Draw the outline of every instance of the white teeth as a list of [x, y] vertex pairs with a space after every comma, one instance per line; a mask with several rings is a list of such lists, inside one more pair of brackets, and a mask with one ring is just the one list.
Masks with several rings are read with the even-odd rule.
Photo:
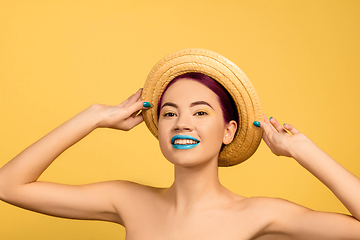
[[194, 140], [188, 139], [176, 139], [173, 144], [178, 145], [184, 145], [193, 144], [197, 144], [198, 142]]

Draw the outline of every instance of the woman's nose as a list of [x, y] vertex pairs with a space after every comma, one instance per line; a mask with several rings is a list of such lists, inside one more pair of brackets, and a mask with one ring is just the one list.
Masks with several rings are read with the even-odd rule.
[[183, 115], [179, 116], [177, 121], [174, 127], [175, 130], [178, 131], [192, 131], [193, 129], [193, 125], [191, 119], [191, 117]]

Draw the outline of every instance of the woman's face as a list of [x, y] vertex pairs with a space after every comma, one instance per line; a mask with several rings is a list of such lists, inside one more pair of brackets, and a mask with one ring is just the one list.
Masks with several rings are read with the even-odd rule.
[[173, 164], [185, 166], [192, 166], [211, 161], [218, 161], [218, 157], [222, 144], [226, 144], [230, 143], [236, 130], [236, 125], [235, 121], [225, 124], [217, 95], [205, 86], [195, 81], [188, 79], [182, 79], [171, 85], [163, 95], [162, 104], [160, 108], [158, 133], [160, 147], [163, 154]]

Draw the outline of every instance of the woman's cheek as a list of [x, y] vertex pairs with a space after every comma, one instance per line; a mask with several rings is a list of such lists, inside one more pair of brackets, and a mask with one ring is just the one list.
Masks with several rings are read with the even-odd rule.
[[158, 136], [158, 138], [160, 149], [165, 158], [169, 159], [168, 158], [169, 154], [169, 150], [170, 140], [167, 136], [168, 135], [170, 135], [170, 130], [168, 134], [166, 130], [165, 132], [167, 125], [162, 122], [159, 121]]
[[222, 126], [217, 124], [208, 124], [204, 123], [200, 125], [199, 124], [198, 130], [200, 138], [207, 142], [207, 147], [209, 147], [209, 151], [211, 149], [215, 149], [220, 151], [222, 144], [224, 130]]

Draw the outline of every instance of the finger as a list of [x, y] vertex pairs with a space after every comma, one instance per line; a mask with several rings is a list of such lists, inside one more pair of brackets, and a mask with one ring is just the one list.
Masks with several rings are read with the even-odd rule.
[[279, 132], [281, 132], [286, 133], [285, 129], [283, 127], [275, 118], [271, 117], [269, 120], [269, 121], [275, 129]]
[[264, 117], [264, 121], [268, 123], [270, 123], [266, 115], [264, 114], [263, 113]]
[[296, 134], [301, 132], [296, 129], [296, 128], [289, 124], [284, 124], [284, 128], [292, 134], [294, 134], [292, 135]]
[[122, 107], [126, 105], [129, 100], [129, 98], [127, 99], [121, 103], [117, 105], [118, 107]]
[[131, 117], [126, 120], [127, 121], [128, 129], [129, 130], [140, 124], [143, 120], [143, 118], [142, 114], [140, 114], [134, 117]]
[[132, 104], [136, 102], [140, 99], [142, 91], [142, 88], [140, 88], [137, 92], [129, 97], [127, 103], [123, 106], [127, 106]]
[[266, 116], [264, 114], [264, 121], [257, 121], [260, 123], [260, 127], [263, 131], [263, 139], [266, 144], [273, 153], [273, 146], [271, 142], [271, 141], [273, 134], [278, 134], [276, 130], [271, 124]]
[[142, 110], [146, 110], [150, 108], [151, 106], [152, 105], [148, 102], [142, 101], [138, 101], [125, 108], [127, 112], [128, 110], [129, 116], [135, 116]]
[[272, 127], [271, 123], [266, 120], [264, 121], [257, 121], [260, 123], [260, 127], [264, 132], [267, 136], [269, 136], [277, 131]]
[[134, 102], [135, 102], [141, 97], [142, 89], [140, 88], [137, 92], [133, 94], [124, 101], [118, 105], [117, 106], [121, 107], [125, 107], [133, 103]]
[[[272, 124], [269, 119], [268, 117], [267, 119], [267, 117], [264, 113], [264, 122], [265, 122], [270, 125], [273, 130], [276, 131], [277, 131]], [[271, 117], [270, 117], [271, 120], [273, 118]]]
[[133, 118], [137, 116], [139, 114], [140, 110], [138, 111], [137, 111], [132, 114], [131, 113], [131, 117], [133, 117]]
[[264, 130], [263, 133], [263, 139], [267, 146], [271, 149], [272, 149], [272, 145], [267, 136]]

